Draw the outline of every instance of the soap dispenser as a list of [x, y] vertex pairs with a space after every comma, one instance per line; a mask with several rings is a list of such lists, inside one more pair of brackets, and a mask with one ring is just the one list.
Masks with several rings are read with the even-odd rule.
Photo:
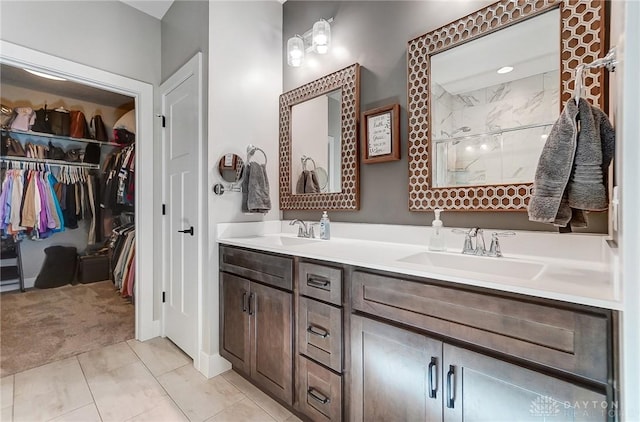
[[324, 240], [329, 240], [330, 238], [330, 221], [326, 211], [324, 211], [320, 220], [320, 238]]
[[443, 227], [443, 223], [440, 219], [440, 215], [443, 210], [441, 209], [434, 209], [435, 217], [432, 223], [433, 231], [429, 243], [429, 250], [434, 251], [444, 251], [446, 250]]

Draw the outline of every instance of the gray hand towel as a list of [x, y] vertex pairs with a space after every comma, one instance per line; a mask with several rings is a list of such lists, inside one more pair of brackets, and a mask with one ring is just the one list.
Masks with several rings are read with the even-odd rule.
[[605, 114], [582, 98], [577, 106], [574, 100], [568, 101], [558, 120], [553, 126], [540, 156], [534, 180], [534, 191], [528, 206], [529, 220], [553, 224], [564, 228], [569, 223], [575, 227], [586, 227], [585, 210], [603, 210], [607, 208], [606, 178], [607, 170], [614, 153], [614, 131]]
[[301, 194], [305, 193], [306, 175], [306, 171], [302, 171], [297, 181], [296, 186], [296, 194]]
[[269, 195], [269, 184], [265, 165], [255, 162], [249, 162], [249, 170], [247, 200], [247, 207], [249, 211], [255, 213], [267, 213], [271, 208], [271, 203]]
[[305, 193], [319, 193], [320, 191], [319, 183], [317, 177], [317, 176], [314, 170], [309, 170], [311, 171], [306, 171], [307, 174], [305, 186]]
[[243, 170], [243, 176], [241, 188], [242, 192], [241, 210], [245, 213], [249, 213], [248, 202], [249, 183], [250, 171], [251, 169], [249, 163], [245, 163]]

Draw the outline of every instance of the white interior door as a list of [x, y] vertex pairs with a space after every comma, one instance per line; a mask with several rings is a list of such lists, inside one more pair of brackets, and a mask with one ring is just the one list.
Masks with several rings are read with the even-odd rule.
[[165, 242], [164, 247], [164, 334], [186, 353], [196, 360], [198, 347], [198, 295], [199, 241], [198, 212], [200, 208], [199, 192], [201, 156], [198, 152], [202, 139], [201, 64], [201, 53], [199, 53], [161, 85], [162, 109], [164, 123], [163, 134], [163, 162], [165, 210], [163, 238]]

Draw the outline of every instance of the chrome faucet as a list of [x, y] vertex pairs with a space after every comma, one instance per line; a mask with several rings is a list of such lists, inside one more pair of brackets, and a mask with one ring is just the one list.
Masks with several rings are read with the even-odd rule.
[[306, 238], [315, 238], [314, 229], [313, 231], [313, 226], [307, 228], [307, 224], [303, 221], [298, 219], [295, 219], [290, 222], [290, 226], [291, 225], [299, 224], [298, 233], [297, 237]]
[[[486, 250], [486, 246], [483, 229], [479, 228], [472, 228], [470, 229], [453, 229], [452, 232], [460, 234], [464, 234], [465, 238], [462, 253], [471, 255], [495, 257], [501, 257], [502, 255], [498, 238], [508, 236], [515, 236], [516, 232], [493, 232], [489, 251]], [[475, 246], [474, 243], [474, 238], [475, 240]]]

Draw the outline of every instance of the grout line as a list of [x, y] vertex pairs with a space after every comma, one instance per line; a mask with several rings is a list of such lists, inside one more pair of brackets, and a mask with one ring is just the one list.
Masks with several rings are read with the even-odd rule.
[[100, 410], [96, 402], [95, 397], [92, 390], [83, 367], [78, 358], [77, 355], [75, 357], [77, 361], [83, 375], [85, 382], [90, 393], [93, 401], [93, 405], [95, 406], [97, 412], [101, 422], [102, 420], [103, 422], [103, 418], [100, 412]]

